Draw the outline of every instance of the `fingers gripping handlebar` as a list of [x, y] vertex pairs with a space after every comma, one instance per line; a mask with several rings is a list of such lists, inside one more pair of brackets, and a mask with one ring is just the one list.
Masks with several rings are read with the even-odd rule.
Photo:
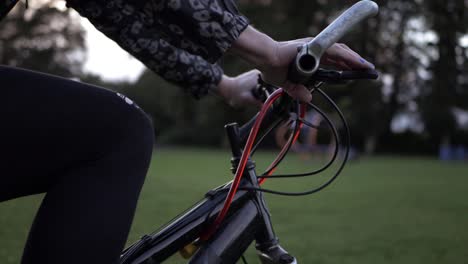
[[375, 2], [368, 0], [362, 0], [351, 7], [342, 14], [311, 41], [299, 48], [299, 52], [295, 59], [290, 66], [288, 75], [288, 79], [295, 83], [307, 83], [312, 76], [317, 70], [319, 66], [321, 57], [325, 51], [340, 39], [355, 26], [369, 17], [374, 16], [378, 13], [379, 7]]
[[[336, 19], [311, 41], [303, 45], [299, 50], [295, 60], [291, 63], [288, 74], [288, 79], [296, 83], [311, 85], [315, 82], [326, 82], [330, 83], [362, 79], [377, 79], [379, 75], [377, 71], [373, 70], [364, 70], [342, 71], [319, 69], [320, 60], [325, 51], [340, 39], [355, 26], [364, 20], [377, 14], [379, 9], [378, 5], [374, 2], [370, 0], [362, 0], [355, 4]], [[259, 78], [259, 85], [251, 91], [258, 100], [264, 101], [275, 90]], [[284, 103], [290, 100], [283, 100], [282, 106], [279, 111], [277, 107], [269, 110], [266, 116], [267, 120], [286, 116], [288, 105]], [[245, 138], [257, 118], [255, 117], [240, 129], [241, 139]]]
[[[313, 86], [316, 82], [335, 83], [340, 83], [348, 81], [364, 79], [365, 80], [371, 80], [379, 78], [379, 73], [375, 70], [366, 70], [344, 71], [330, 70], [319, 68], [308, 81], [306, 85], [309, 86]], [[261, 130], [262, 132], [270, 127], [274, 126], [283, 119], [288, 117], [291, 105], [291, 101], [284, 98], [272, 108], [268, 110], [263, 123], [269, 125], [266, 127], [262, 125]], [[269, 95], [274, 92], [277, 88], [263, 81], [259, 75], [258, 84], [252, 91], [253, 96], [260, 101], [265, 102]], [[254, 117], [240, 128], [240, 137], [242, 142], [244, 142], [247, 136], [256, 120], [258, 115], [255, 115]]]

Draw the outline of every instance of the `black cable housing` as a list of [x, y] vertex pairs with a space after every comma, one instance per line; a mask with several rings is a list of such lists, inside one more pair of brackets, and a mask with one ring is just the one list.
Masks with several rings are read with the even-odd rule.
[[[332, 157], [326, 165], [321, 168], [311, 172], [298, 174], [294, 174], [274, 175], [267, 176], [271, 170], [265, 172], [257, 178], [267, 178], [271, 179], [280, 178], [286, 178], [305, 177], [315, 175], [320, 173], [324, 171], [330, 167], [335, 161], [338, 155], [340, 142], [338, 132], [336, 127], [328, 116], [319, 108], [311, 103], [308, 104], [323, 117], [328, 124], [331, 129], [336, 143], [334, 152]], [[284, 154], [280, 161], [276, 164], [273, 168], [277, 167], [287, 154]], [[301, 120], [296, 120], [296, 126], [300, 121]], [[288, 144], [292, 145], [292, 139]], [[287, 152], [289, 152], [289, 148], [292, 146], [289, 146]]]
[[[250, 188], [242, 187], [238, 190], [258, 191], [277, 195], [288, 196], [303, 196], [312, 194], [318, 192], [322, 190], [334, 182], [341, 173], [345, 166], [347, 162], [349, 157], [350, 145], [350, 130], [348, 125], [342, 112], [333, 100], [324, 92], [318, 88], [314, 88], [324, 99], [328, 101], [338, 114], [340, 119], [343, 124], [346, 134], [346, 144], [344, 158], [339, 167], [333, 176], [327, 181], [320, 186], [316, 188], [307, 191], [301, 192], [285, 192], [267, 189], [261, 188]], [[314, 171], [310, 173], [286, 175], [273, 175], [268, 177], [276, 176], [280, 176], [281, 178], [292, 177], [301, 177], [310, 176], [318, 173]], [[339, 138], [337, 135], [336, 148], [339, 149], [340, 143]], [[333, 125], [334, 130], [336, 131], [336, 127]], [[315, 107], [314, 105], [310, 104], [310, 106]], [[327, 115], [327, 119], [330, 120], [328, 117]]]

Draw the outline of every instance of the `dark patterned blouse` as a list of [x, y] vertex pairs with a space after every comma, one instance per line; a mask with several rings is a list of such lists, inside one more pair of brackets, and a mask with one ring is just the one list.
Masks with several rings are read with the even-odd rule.
[[[116, 42], [124, 49], [141, 61], [149, 68], [167, 80], [187, 89], [197, 98], [207, 94], [209, 90], [216, 87], [222, 76], [222, 69], [214, 63], [220, 58], [248, 25], [247, 19], [239, 13], [232, 0], [136, 0], [132, 1], [120, 0], [67, 0], [67, 6], [72, 7], [91, 22], [97, 29]], [[19, 0], [0, 0], [0, 20], [4, 17]]]

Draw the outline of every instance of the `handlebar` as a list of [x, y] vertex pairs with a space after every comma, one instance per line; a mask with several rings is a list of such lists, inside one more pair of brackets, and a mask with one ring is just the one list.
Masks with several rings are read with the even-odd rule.
[[[361, 80], [376, 80], [379, 76], [379, 72], [375, 70], [360, 70], [342, 71], [319, 68], [311, 77], [308, 81], [307, 86], [313, 86], [316, 82], [335, 83], [340, 83], [344, 81]], [[291, 108], [294, 106], [290, 97], [285, 95], [275, 106], [269, 109], [264, 119], [260, 135], [263, 131], [267, 131], [271, 127], [276, 126], [278, 122], [280, 122], [289, 116]], [[277, 87], [276, 87], [264, 82], [259, 75], [258, 84], [252, 91], [254, 97], [264, 102], [266, 99]], [[245, 142], [246, 139], [258, 115], [257, 114], [241, 127], [239, 133], [241, 142]]]
[[344, 71], [330, 70], [319, 68], [313, 75], [309, 80], [307, 85], [311, 85], [315, 82], [338, 83], [345, 81], [360, 80], [376, 80], [379, 76], [379, 72], [375, 70], [362, 70]]
[[297, 57], [290, 66], [288, 75], [288, 79], [295, 83], [299, 83], [306, 84], [319, 67], [321, 57], [325, 51], [340, 39], [355, 26], [364, 20], [371, 16], [375, 16], [378, 12], [379, 8], [375, 2], [368, 0], [362, 0], [354, 5], [343, 13], [311, 41], [299, 48]]
[[[289, 116], [293, 107], [297, 105], [296, 112], [301, 119], [304, 115], [306, 108], [304, 104], [299, 104], [280, 89], [276, 90], [270, 96], [261, 81], [257, 87], [261, 92], [253, 92], [253, 96], [265, 93], [268, 97], [258, 115], [241, 128], [238, 134], [236, 127], [228, 128], [229, 138], [236, 137], [235, 141], [230, 139], [233, 155], [240, 156], [235, 168], [235, 177], [230, 187], [221, 211], [217, 216], [211, 228], [200, 238], [205, 242], [218, 228], [224, 219], [239, 187], [251, 154], [258, 134], [265, 126], [271, 128]], [[318, 69], [320, 58], [325, 50], [337, 41], [355, 25], [366, 18], [377, 13], [378, 5], [369, 0], [363, 0], [351, 7], [321, 33], [312, 41], [304, 45], [290, 68], [289, 76], [292, 81], [306, 85], [311, 83], [320, 82], [311, 78]], [[304, 195], [318, 192], [335, 180], [342, 170], [348, 157], [349, 149], [349, 130], [342, 113], [333, 101], [318, 89], [321, 94], [335, 107], [346, 129], [348, 146], [342, 163], [333, 177], [319, 187], [306, 192], [296, 193], [288, 193], [288, 195]], [[271, 174], [287, 153], [291, 145], [297, 138], [302, 121], [297, 120], [295, 131], [290, 138], [289, 144], [285, 145], [278, 156], [268, 168], [265, 175], [273, 178]], [[322, 72], [322, 77], [330, 78], [348, 78], [357, 79], [374, 77], [373, 72], [346, 74], [334, 71]], [[335, 160], [339, 144], [336, 128], [330, 123], [335, 135], [336, 145], [335, 157], [322, 169], [305, 174], [283, 175], [285, 177], [300, 177], [317, 174], [327, 169]], [[257, 186], [263, 182], [264, 178], [257, 182], [254, 172], [250, 179]], [[249, 130], [250, 132], [243, 150], [239, 146], [246, 136]], [[255, 187], [253, 189], [265, 191], [265, 189], [259, 189]]]
[[[345, 81], [363, 79], [377, 79], [379, 74], [376, 70], [364, 70], [344, 71], [328, 70], [319, 68], [320, 61], [321, 57], [325, 51], [340, 39], [355, 26], [369, 17], [374, 16], [378, 13], [379, 7], [376, 3], [370, 0], [361, 0], [348, 9], [336, 19], [312, 40], [299, 48], [298, 53], [295, 60], [291, 63], [288, 74], [288, 79], [294, 82], [310, 86], [317, 82], [337, 83]], [[283, 107], [274, 107], [269, 110], [265, 118], [265, 124], [273, 124], [269, 121], [275, 121], [287, 116], [291, 107], [291, 101], [284, 98], [280, 103]], [[272, 87], [264, 83], [259, 77], [259, 84], [252, 92], [255, 97], [264, 101], [272, 91]], [[257, 115], [240, 128], [240, 134], [241, 142], [245, 140], [257, 117]]]

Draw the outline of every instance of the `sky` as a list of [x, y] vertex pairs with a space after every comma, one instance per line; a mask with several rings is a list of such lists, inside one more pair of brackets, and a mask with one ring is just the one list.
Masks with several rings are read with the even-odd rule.
[[127, 53], [111, 40], [95, 29], [93, 25], [86, 19], [81, 19], [81, 23], [86, 30], [87, 36], [88, 55], [87, 60], [84, 66], [85, 71], [97, 74], [107, 81], [136, 81], [144, 69], [144, 65]]

